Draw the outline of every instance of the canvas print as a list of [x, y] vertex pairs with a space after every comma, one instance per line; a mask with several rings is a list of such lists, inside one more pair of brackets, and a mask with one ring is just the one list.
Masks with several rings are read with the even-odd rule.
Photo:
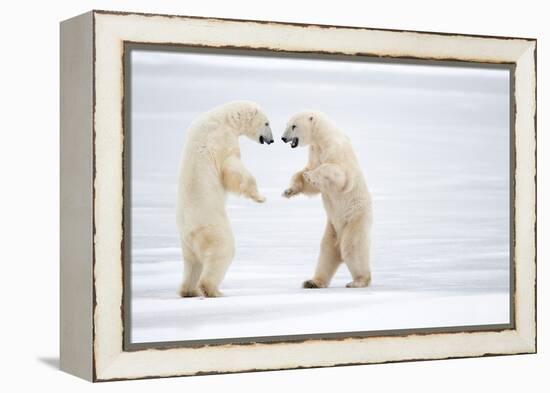
[[365, 57], [313, 56], [255, 51], [215, 50], [136, 45], [126, 52], [125, 68], [125, 320], [128, 343], [138, 345], [265, 341], [341, 335], [384, 335], [415, 331], [486, 329], [508, 326], [512, 319], [511, 240], [511, 70], [505, 66], [416, 61], [392, 61]]

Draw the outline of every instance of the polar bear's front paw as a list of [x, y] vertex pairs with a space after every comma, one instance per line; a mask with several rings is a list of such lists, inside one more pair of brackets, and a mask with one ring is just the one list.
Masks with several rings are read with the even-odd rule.
[[285, 190], [284, 191], [282, 195], [283, 197], [290, 198], [298, 194], [298, 191], [293, 188], [289, 188]]
[[267, 200], [266, 199], [264, 196], [260, 195], [253, 195], [252, 198], [255, 202], [259, 203], [263, 203]]
[[326, 285], [316, 280], [312, 279], [306, 281], [302, 283], [303, 288], [309, 289], [324, 288], [326, 287]]

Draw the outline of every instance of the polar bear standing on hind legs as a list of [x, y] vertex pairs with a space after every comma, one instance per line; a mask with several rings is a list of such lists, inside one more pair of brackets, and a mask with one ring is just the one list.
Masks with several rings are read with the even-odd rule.
[[309, 158], [306, 167], [292, 177], [290, 187], [284, 191], [283, 196], [289, 198], [301, 193], [311, 195], [321, 193], [324, 207], [327, 214], [327, 221], [324, 235], [322, 239], [317, 267], [313, 278], [302, 283], [304, 288], [327, 288], [340, 263], [345, 262], [353, 278], [346, 286], [352, 288], [368, 286], [371, 282], [370, 259], [370, 236], [372, 221], [372, 200], [359, 164], [354, 152], [349, 138], [333, 125], [326, 115], [316, 111], [305, 111], [292, 116], [282, 137], [283, 142], [290, 143], [292, 148], [299, 146], [309, 146]]
[[184, 276], [180, 291], [182, 297], [204, 296], [209, 297], [222, 296], [218, 288], [235, 253], [234, 239], [225, 207], [226, 193], [232, 192], [261, 203], [266, 200], [258, 191], [255, 179], [244, 166], [240, 158], [239, 137], [244, 135], [260, 143], [273, 144], [273, 138], [267, 117], [255, 103], [244, 101], [237, 101], [223, 105], [203, 114], [194, 121], [187, 130], [186, 143], [180, 165], [176, 207], [177, 223], [179, 231], [184, 265]]

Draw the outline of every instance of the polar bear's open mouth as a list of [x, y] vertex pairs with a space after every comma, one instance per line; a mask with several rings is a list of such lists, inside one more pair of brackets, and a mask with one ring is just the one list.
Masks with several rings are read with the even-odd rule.
[[274, 142], [272, 138], [267, 138], [262, 135], [260, 135], [259, 139], [259, 143], [262, 144], [263, 144], [265, 143], [269, 145]]
[[297, 147], [299, 142], [299, 138], [298, 137], [294, 137], [293, 139], [292, 137], [291, 144], [291, 148], [295, 148]]

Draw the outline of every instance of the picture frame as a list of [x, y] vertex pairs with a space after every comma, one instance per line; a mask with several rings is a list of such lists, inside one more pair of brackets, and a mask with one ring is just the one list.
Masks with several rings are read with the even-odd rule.
[[[60, 248], [60, 364], [62, 370], [91, 381], [102, 381], [365, 364], [421, 360], [536, 353], [536, 39], [504, 37], [259, 21], [100, 11], [91, 11], [61, 23], [60, 38], [61, 117], [60, 160], [61, 243]], [[127, 265], [129, 257], [125, 234], [129, 210], [125, 201], [128, 116], [125, 110], [128, 51], [139, 45], [182, 48], [268, 52], [274, 55], [339, 56], [399, 62], [425, 62], [500, 66], [510, 70], [511, 102], [510, 126], [511, 266], [510, 323], [504, 325], [425, 329], [408, 329], [378, 332], [344, 333], [238, 340], [205, 340], [188, 344], [175, 342], [168, 345], [133, 345], [128, 339], [127, 313], [129, 306]]]

